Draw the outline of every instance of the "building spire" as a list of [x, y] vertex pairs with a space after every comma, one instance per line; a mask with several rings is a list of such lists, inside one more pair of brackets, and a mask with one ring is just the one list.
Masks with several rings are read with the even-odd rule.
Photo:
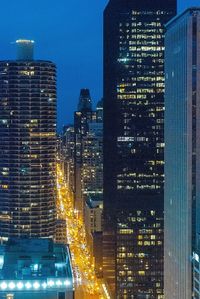
[[81, 89], [80, 94], [78, 106], [78, 111], [92, 111], [92, 105], [90, 93], [89, 89]]

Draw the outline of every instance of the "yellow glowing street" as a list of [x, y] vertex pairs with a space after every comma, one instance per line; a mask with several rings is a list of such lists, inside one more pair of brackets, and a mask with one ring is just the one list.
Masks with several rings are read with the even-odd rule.
[[67, 240], [70, 247], [72, 258], [72, 263], [74, 276], [76, 295], [75, 299], [109, 299], [110, 297], [105, 293], [106, 289], [102, 282], [96, 278], [94, 269], [94, 265], [92, 262], [92, 257], [89, 251], [86, 243], [84, 227], [82, 218], [78, 214], [74, 209], [73, 198], [68, 189], [66, 184], [64, 180], [64, 176], [61, 168], [59, 164], [57, 164], [57, 175], [58, 197], [57, 206], [59, 211], [59, 215], [61, 219], [66, 219], [67, 223]]

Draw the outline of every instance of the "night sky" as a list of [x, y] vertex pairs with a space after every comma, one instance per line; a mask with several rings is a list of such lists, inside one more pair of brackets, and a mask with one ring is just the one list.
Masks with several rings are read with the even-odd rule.
[[[6, 0], [1, 2], [0, 26], [1, 30], [0, 44], [0, 60], [9, 59], [15, 59], [15, 45], [11, 44], [18, 38], [27, 38], [34, 39], [36, 43], [35, 48], [35, 58], [54, 61], [57, 65], [58, 71], [58, 128], [67, 123], [72, 122], [73, 116], [73, 111], [76, 109], [80, 88], [89, 87], [95, 104], [102, 96], [102, 18], [103, 10], [108, 0]], [[200, 0], [179, 0], [179, 12], [190, 6], [200, 5]]]

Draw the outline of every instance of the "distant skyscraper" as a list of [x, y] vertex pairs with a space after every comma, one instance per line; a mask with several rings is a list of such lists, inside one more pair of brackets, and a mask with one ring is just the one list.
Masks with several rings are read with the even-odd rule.
[[66, 177], [66, 182], [70, 189], [73, 194], [74, 192], [74, 149], [75, 145], [74, 126], [72, 125], [66, 125], [68, 126], [64, 126], [63, 130], [62, 139], [62, 153], [64, 160], [64, 170]]
[[103, 258], [105, 278], [109, 284], [113, 293], [113, 298], [163, 298], [163, 221], [164, 145], [163, 127], [164, 109], [164, 26], [176, 12], [176, 0], [157, 1], [145, 0], [138, 1], [128, 0], [110, 0], [105, 10], [104, 17], [104, 208], [104, 254]]
[[56, 66], [50, 61], [33, 60], [33, 41], [25, 40], [17, 40], [18, 54], [18, 59], [13, 61], [1, 61], [0, 64], [0, 237], [6, 239], [11, 236], [18, 237], [32, 237], [43, 238], [54, 237], [56, 188], [55, 173], [56, 137]]
[[96, 108], [97, 118], [97, 122], [102, 123], [103, 123], [103, 100], [104, 99], [100, 100], [97, 104]]
[[[185, 299], [192, 298], [192, 259], [193, 251], [196, 251], [200, 230], [200, 184], [199, 180], [200, 176], [200, 142], [199, 138], [200, 130], [200, 104], [199, 100], [200, 88], [199, 82], [200, 76], [200, 63], [199, 59], [200, 55], [200, 8], [193, 8], [187, 10], [182, 14], [173, 19], [167, 26], [165, 67], [166, 71], [166, 92], [165, 101], [166, 105], [165, 122], [165, 141], [166, 145], [165, 152], [165, 273], [165, 299]], [[195, 294], [195, 299], [200, 297]], [[199, 263], [198, 256], [197, 257], [197, 264]]]
[[88, 195], [103, 194], [103, 108], [100, 101], [96, 109], [96, 119], [88, 123], [88, 130], [87, 135], [83, 136], [82, 143], [82, 190], [83, 197], [86, 199]]
[[91, 111], [92, 109], [92, 103], [89, 89], [81, 89], [80, 94], [78, 106], [78, 111]]
[[83, 210], [83, 203], [81, 185], [81, 179], [82, 159], [82, 142], [84, 135], [85, 137], [89, 130], [89, 122], [92, 122], [93, 119], [96, 119], [96, 115], [97, 114], [92, 111], [92, 105], [91, 100], [90, 93], [88, 89], [81, 89], [78, 107], [77, 111], [74, 114], [74, 136], [75, 140], [74, 157], [74, 172], [75, 180], [74, 184], [75, 192], [75, 208], [82, 212]]

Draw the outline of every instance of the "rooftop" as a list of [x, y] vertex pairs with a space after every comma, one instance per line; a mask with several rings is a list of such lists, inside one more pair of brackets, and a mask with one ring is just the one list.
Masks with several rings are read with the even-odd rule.
[[189, 14], [189, 15], [193, 14], [193, 13], [198, 11], [199, 14], [200, 12], [200, 7], [192, 7], [188, 8], [182, 12], [183, 13], [178, 14], [173, 18], [166, 24], [166, 28], [168, 28], [184, 16]]
[[86, 202], [88, 206], [91, 209], [100, 208], [102, 207], [103, 209], [103, 195], [101, 194], [95, 194], [93, 195], [89, 195], [86, 200]]
[[48, 288], [52, 289], [59, 288], [73, 288], [73, 282], [70, 256], [68, 247], [62, 244], [56, 244], [52, 241], [48, 239], [12, 239], [5, 245], [0, 245], [0, 292], [9, 289], [15, 290], [30, 289], [37, 290], [41, 288], [44, 289]]

